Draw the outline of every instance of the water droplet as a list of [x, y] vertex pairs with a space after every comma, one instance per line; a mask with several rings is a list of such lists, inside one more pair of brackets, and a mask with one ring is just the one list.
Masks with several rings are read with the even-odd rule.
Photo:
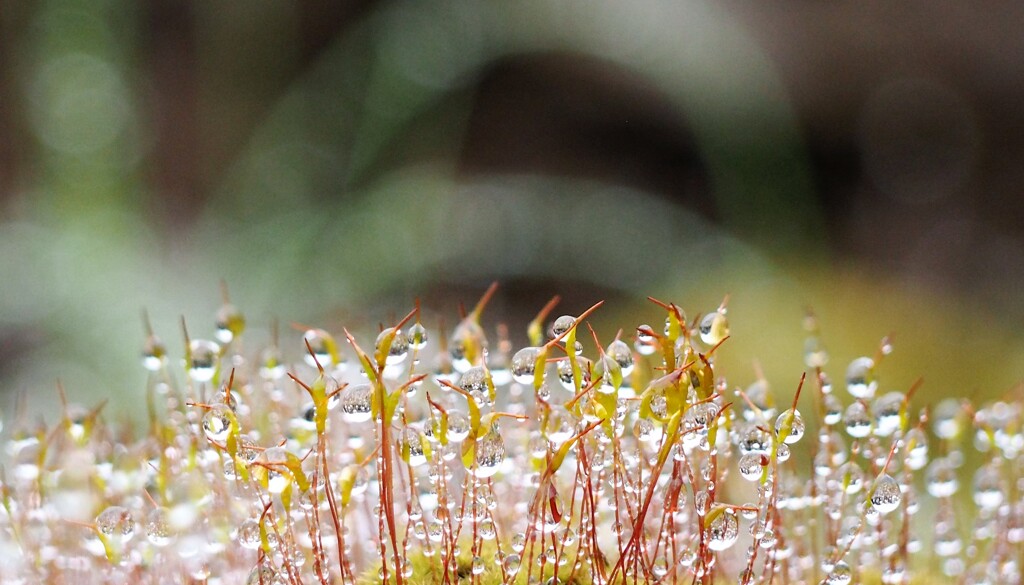
[[712, 520], [707, 530], [707, 546], [712, 550], [720, 552], [726, 550], [735, 544], [739, 535], [739, 522], [735, 511], [731, 509], [725, 509]]
[[979, 469], [975, 476], [974, 485], [974, 501], [980, 508], [991, 510], [999, 507], [1005, 499], [1003, 483], [999, 468], [990, 464]]
[[938, 458], [928, 468], [926, 475], [926, 488], [930, 495], [937, 498], [943, 498], [952, 496], [958, 489], [959, 483], [956, 468], [948, 458]]
[[767, 454], [771, 447], [771, 439], [769, 434], [757, 426], [750, 425], [744, 433], [742, 433], [738, 445], [740, 452], [744, 454], [750, 453]]
[[846, 379], [847, 391], [854, 397], [860, 399], [869, 399], [873, 397], [877, 389], [878, 383], [874, 371], [875, 364], [873, 359], [868, 357], [855, 358], [849, 365], [846, 374]]
[[401, 363], [406, 359], [409, 349], [409, 340], [401, 330], [395, 331], [394, 328], [387, 328], [380, 333], [375, 342], [375, 346], [378, 351], [383, 350], [382, 346], [393, 332], [394, 335], [389, 346], [385, 360], [385, 365], [396, 365]]
[[700, 323], [699, 329], [701, 340], [710, 347], [715, 345], [722, 341], [729, 333], [728, 322], [725, 313], [721, 311], [716, 311], [705, 316]]
[[838, 477], [841, 485], [845, 486], [845, 492], [852, 495], [860, 492], [863, 488], [866, 481], [865, 475], [863, 470], [853, 462], [845, 462], [838, 470]]
[[804, 361], [808, 368], [821, 368], [828, 364], [829, 359], [829, 355], [826, 348], [822, 343], [819, 337], [815, 336], [811, 336], [806, 339], [804, 345]]
[[428, 333], [425, 327], [420, 323], [416, 321], [409, 329], [407, 336], [410, 348], [417, 351], [424, 349], [426, 347], [428, 340]]
[[98, 515], [95, 520], [96, 528], [104, 537], [124, 543], [129, 541], [133, 538], [135, 531], [135, 521], [132, 515], [126, 508], [119, 506], [109, 506]]
[[241, 334], [245, 327], [245, 318], [241, 311], [236, 307], [229, 303], [224, 303], [218, 310], [216, 314], [216, 325], [215, 336], [218, 341], [224, 344], [228, 344], [234, 339]]
[[572, 413], [561, 407], [553, 408], [548, 422], [550, 430], [548, 432], [548, 439], [557, 446], [562, 444], [573, 436], [576, 423], [576, 418]]
[[928, 462], [928, 446], [926, 433], [920, 428], [916, 427], [909, 430], [904, 437], [904, 443], [907, 447], [906, 460], [907, 466], [912, 470], [921, 470]]
[[[756, 407], [761, 411], [763, 416], [770, 421], [775, 415], [776, 411], [770, 386], [766, 380], [761, 379], [756, 381], [747, 387], [746, 391], [747, 399]], [[755, 413], [747, 407], [744, 411], [744, 416], [747, 420], [752, 421], [756, 418]]]
[[837, 397], [833, 394], [826, 394], [823, 401], [824, 405], [824, 409], [823, 422], [828, 425], [835, 425], [841, 421], [843, 412], [843, 406]]
[[590, 361], [585, 358], [574, 356], [560, 359], [557, 364], [557, 372], [558, 378], [564, 389], [574, 392], [575, 388], [573, 379], [572, 364], [571, 359], [575, 359], [579, 367], [580, 371], [581, 387], [585, 387], [589, 385], [591, 377], [590, 373], [592, 369]]
[[414, 428], [406, 427], [403, 432], [402, 439], [405, 445], [408, 449], [408, 464], [412, 467], [417, 467], [426, 463], [427, 459], [424, 449], [420, 432]]
[[604, 354], [594, 363], [593, 370], [593, 377], [601, 382], [596, 386], [598, 391], [606, 394], [610, 394], [616, 392], [615, 383], [615, 378], [622, 380], [621, 367], [619, 363], [610, 355]]
[[755, 481], [759, 480], [763, 472], [763, 468], [767, 463], [767, 457], [761, 453], [746, 453], [740, 457], [738, 464], [740, 473], [743, 478], [749, 481]]
[[962, 547], [962, 542], [955, 530], [947, 530], [938, 531], [934, 543], [934, 550], [937, 555], [943, 557], [948, 557], [960, 554]]
[[198, 339], [192, 340], [189, 344], [189, 360], [187, 367], [190, 378], [197, 382], [205, 382], [211, 380], [215, 373], [219, 359], [220, 351], [220, 346], [213, 341]]
[[285, 373], [285, 368], [281, 359], [280, 351], [276, 346], [272, 346], [265, 349], [261, 355], [261, 362], [259, 374], [264, 380], [276, 380], [281, 378]]
[[356, 384], [346, 387], [341, 393], [340, 404], [344, 419], [348, 422], [355, 423], [369, 421], [372, 416], [372, 405], [373, 389], [370, 384]]
[[634, 345], [637, 352], [641, 355], [648, 356], [654, 354], [658, 348], [658, 343], [656, 338], [650, 332], [652, 331], [649, 325], [641, 325], [636, 330], [636, 341]]
[[860, 402], [853, 402], [846, 410], [844, 416], [845, 429], [850, 436], [856, 438], [863, 438], [868, 436], [871, 432], [872, 422], [866, 406]]
[[792, 444], [798, 442], [805, 432], [805, 425], [802, 417], [798, 410], [792, 409], [788, 409], [780, 414], [776, 420], [775, 427], [776, 436], [781, 436], [783, 429], [788, 426], [788, 432], [783, 441], [788, 444]]
[[876, 399], [872, 405], [872, 411], [875, 417], [875, 425], [874, 432], [876, 436], [887, 437], [899, 430], [901, 425], [901, 412], [905, 398], [904, 394], [897, 392], [889, 392]]
[[948, 440], [955, 439], [960, 433], [962, 429], [960, 420], [961, 421], [963, 409], [959, 401], [955, 399], [945, 399], [938, 403], [933, 410], [931, 417], [933, 422], [933, 431], [937, 437]]
[[481, 537], [486, 540], [490, 540], [494, 539], [496, 533], [495, 528], [493, 522], [489, 519], [484, 519], [479, 525], [478, 529]]
[[224, 444], [230, 433], [232, 420], [234, 416], [230, 408], [224, 404], [216, 404], [207, 410], [203, 417], [202, 424], [204, 433], [209, 440], [220, 444]]
[[825, 581], [825, 585], [849, 585], [852, 580], [852, 571], [849, 565], [844, 561], [838, 561], [829, 573]]
[[467, 438], [471, 430], [471, 424], [468, 416], [463, 412], [456, 410], [450, 410], [448, 413], [448, 420], [447, 437], [448, 441], [456, 443], [461, 442]]
[[303, 353], [304, 360], [312, 367], [316, 367], [318, 363], [325, 369], [330, 369], [335, 367], [335, 355], [340, 360], [335, 340], [329, 333], [322, 329], [309, 329], [304, 332], [303, 338], [312, 350], [313, 354], [312, 356], [307, 352]]
[[657, 440], [661, 435], [660, 431], [651, 420], [644, 418], [638, 418], [633, 426], [633, 432], [638, 441], [643, 442], [652, 442]]
[[486, 336], [480, 325], [471, 319], [465, 319], [457, 325], [450, 338], [449, 349], [453, 367], [460, 372], [464, 372], [475, 364], [471, 361], [471, 350], [475, 356], [474, 360], [479, 360], [487, 346]]
[[502, 563], [505, 573], [510, 576], [514, 576], [518, 573], [521, 563], [521, 559], [520, 555], [516, 553], [513, 553], [506, 556]]
[[[283, 492], [291, 483], [293, 478], [290, 472], [284, 470], [284, 465], [288, 459], [288, 454], [283, 447], [270, 447], [261, 452], [257, 458], [257, 462], [264, 464], [258, 468], [260, 473], [266, 473], [267, 491], [273, 494], [278, 494]], [[273, 466], [271, 469], [265, 466]]]
[[524, 550], [525, 546], [526, 538], [524, 533], [518, 533], [513, 536], [511, 543], [511, 547], [515, 552], [520, 553]]
[[163, 547], [173, 542], [175, 536], [171, 528], [168, 517], [169, 513], [168, 509], [163, 507], [157, 507], [150, 511], [147, 517], [145, 528], [149, 542], [158, 547]]
[[251, 550], [255, 550], [259, 548], [261, 543], [260, 536], [260, 528], [259, 521], [253, 518], [249, 518], [242, 522], [237, 531], [237, 540], [242, 547]]
[[627, 344], [623, 340], [616, 339], [606, 348], [606, 354], [613, 359], [619, 364], [622, 376], [625, 378], [629, 377], [634, 368], [634, 362], [632, 352]]
[[278, 585], [277, 572], [270, 566], [264, 563], [260, 563], [251, 570], [246, 581], [246, 585]]
[[145, 342], [143, 350], [142, 361], [144, 368], [150, 371], [158, 371], [166, 365], [167, 359], [167, 352], [166, 347], [160, 339], [154, 335], [149, 335]]
[[511, 367], [513, 379], [520, 384], [534, 384], [536, 360], [541, 351], [541, 348], [533, 347], [525, 347], [516, 352], [513, 357]]
[[883, 515], [891, 512], [899, 507], [901, 500], [901, 491], [898, 484], [894, 478], [887, 474], [883, 474], [876, 482], [870, 500], [873, 508]]
[[785, 462], [790, 458], [791, 454], [791, 450], [788, 444], [782, 443], [777, 446], [777, 450], [776, 457], [779, 462]]
[[497, 430], [492, 428], [485, 436], [477, 440], [475, 450], [475, 465], [473, 473], [477, 478], [486, 478], [494, 475], [505, 458], [505, 448], [503, 440]]
[[576, 324], [576, 319], [572, 316], [568, 315], [564, 315], [557, 318], [553, 323], [551, 331], [553, 338], [561, 335], [566, 332]]
[[478, 405], [483, 406], [489, 406], [492, 404], [491, 393], [487, 378], [487, 370], [482, 366], [473, 366], [465, 371], [459, 380], [458, 384], [461, 389], [471, 395]]

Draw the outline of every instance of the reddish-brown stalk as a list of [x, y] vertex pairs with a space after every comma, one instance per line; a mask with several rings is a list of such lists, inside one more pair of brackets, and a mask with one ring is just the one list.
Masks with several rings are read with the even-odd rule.
[[[641, 546], [640, 540], [644, 533], [643, 526], [647, 512], [652, 502], [658, 478], [667, 459], [659, 456], [657, 462], [650, 472], [650, 482], [648, 486], [647, 493], [633, 523], [633, 532], [625, 550], [620, 552], [620, 556], [610, 578], [614, 580], [627, 556], [637, 556], [637, 547]], [[671, 436], [664, 436], [662, 444], [674, 444], [680, 434], [681, 430], [678, 426]], [[715, 477], [715, 458], [712, 454], [712, 477]], [[713, 502], [713, 488], [709, 493], [709, 504]], [[679, 368], [680, 373], [688, 368], [689, 364]], [[725, 405], [718, 413], [719, 416], [729, 405]], [[638, 562], [638, 558], [634, 558], [634, 563]]]
[[[776, 533], [776, 537], [781, 546], [783, 536], [780, 529], [781, 518], [776, 505], [779, 487], [778, 480], [778, 469], [777, 446], [773, 450], [773, 455], [770, 460], [773, 488], [769, 504], [766, 511], [765, 518], [757, 520], [764, 522], [768, 526], [768, 515], [772, 515], [772, 526]], [[752, 545], [753, 554], [749, 555], [748, 565], [742, 573], [745, 577], [752, 575], [762, 537], [756, 537]], [[795, 413], [803, 385], [806, 379], [806, 371], [801, 376], [792, 404], [791, 409]], [[747, 396], [741, 393], [744, 399], [752, 406]], [[780, 441], [777, 435], [774, 440]]]
[[[500, 543], [502, 542], [497, 519], [493, 515], [489, 509], [484, 509], [488, 519], [490, 519], [494, 532], [494, 538], [498, 552], [501, 553], [501, 548]], [[499, 568], [502, 574], [502, 581], [504, 582], [507, 578], [507, 574], [505, 568], [504, 563], [500, 563]], [[493, 478], [487, 478], [487, 483], [490, 493], [494, 495], [494, 489]]]

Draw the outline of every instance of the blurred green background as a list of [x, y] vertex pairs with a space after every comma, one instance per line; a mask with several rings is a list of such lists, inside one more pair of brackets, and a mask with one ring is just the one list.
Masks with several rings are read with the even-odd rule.
[[798, 2], [781, 9], [741, 2], [498, 1], [348, 2], [109, 0], [8, 1], [0, 2], [0, 386], [7, 415], [20, 392], [35, 413], [54, 409], [58, 377], [76, 401], [90, 404], [108, 396], [115, 416], [138, 417], [145, 377], [138, 359], [144, 335], [139, 313], [145, 306], [176, 359], [182, 355], [178, 319], [185, 314], [194, 337], [211, 337], [221, 277], [250, 321], [254, 346], [266, 339], [270, 319], [370, 329], [422, 298], [428, 311], [454, 320], [460, 300], [471, 305], [492, 279], [504, 284], [486, 319], [511, 323], [516, 344], [525, 342], [522, 326], [552, 294], [565, 297], [559, 312], [577, 312], [600, 298], [610, 301], [596, 319], [605, 335], [663, 318], [645, 295], [676, 301], [692, 315], [713, 310], [728, 292], [732, 334], [721, 368], [734, 386], [751, 383], [757, 358], [775, 387], [788, 394], [803, 368], [801, 316], [809, 305], [819, 315], [835, 379], [855, 356], [873, 353], [881, 336], [894, 331], [896, 352], [880, 369], [883, 389], [905, 389], [923, 375], [920, 405], [950, 395], [994, 398], [1011, 390], [1024, 373], [1024, 199], [1018, 194], [1024, 175], [1023, 5], [971, 6], [944, 0], [927, 5]]

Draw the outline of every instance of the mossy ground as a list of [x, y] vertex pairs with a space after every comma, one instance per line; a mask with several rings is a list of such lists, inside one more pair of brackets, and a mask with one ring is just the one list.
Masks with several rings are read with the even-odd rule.
[[[443, 585], [443, 575], [437, 557], [427, 557], [419, 553], [410, 555], [409, 559], [413, 567], [412, 576], [404, 581], [408, 585]], [[483, 574], [479, 576], [479, 585], [500, 585], [504, 583], [502, 573], [498, 566], [489, 561]], [[471, 572], [472, 564], [471, 558], [467, 553], [459, 557], [458, 581], [448, 581], [453, 585], [470, 584], [472, 576]], [[560, 572], [560, 585], [593, 585], [589, 576], [579, 572], [570, 579], [570, 567], [564, 566]], [[919, 573], [909, 580], [909, 585], [926, 585], [948, 582], [949, 578], [943, 575]], [[865, 572], [852, 582], [855, 585], [882, 585], [880, 573], [873, 572]], [[365, 573], [358, 580], [357, 585], [378, 585], [382, 582], [378, 575], [379, 566]], [[518, 585], [527, 583], [525, 566], [522, 572], [513, 582]], [[692, 576], [680, 577], [679, 582], [687, 585], [691, 583]], [[549, 568], [540, 580], [542, 584], [552, 575]], [[635, 585], [651, 585], [654, 581], [638, 580]], [[735, 583], [732, 578], [722, 578], [717, 582], [726, 583]], [[395, 583], [393, 575], [388, 582]], [[634, 585], [632, 578], [628, 585]]]
[[[443, 581], [443, 573], [437, 556], [428, 557], [416, 552], [408, 557], [413, 568], [412, 577], [404, 581], [409, 585], [441, 585]], [[500, 585], [504, 583], [502, 571], [493, 561], [493, 548], [483, 557], [487, 560], [483, 574], [478, 576], [480, 585]], [[472, 558], [467, 552], [459, 556], [458, 567], [458, 580], [454, 582], [460, 584], [472, 582]], [[571, 568], [568, 564], [559, 571], [560, 582], [564, 585], [592, 585], [590, 577], [579, 572], [570, 579]], [[357, 585], [376, 585], [382, 582], [378, 575], [379, 566], [361, 575]], [[526, 567], [522, 566], [523, 571], [513, 583], [526, 583]], [[545, 571], [544, 581], [552, 576], [550, 565]], [[393, 576], [389, 578], [389, 583], [396, 583]], [[524, 566], [527, 561], [523, 559]]]

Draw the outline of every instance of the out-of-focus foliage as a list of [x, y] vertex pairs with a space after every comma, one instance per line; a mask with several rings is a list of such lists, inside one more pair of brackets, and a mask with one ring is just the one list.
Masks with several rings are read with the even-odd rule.
[[[75, 399], [87, 403], [113, 395], [110, 412], [132, 412], [144, 377], [136, 356], [143, 337], [138, 311], [147, 306], [158, 334], [176, 340], [180, 313], [202, 337], [211, 331], [222, 278], [258, 333], [274, 318], [310, 323], [330, 314], [340, 323], [370, 328], [425, 290], [439, 310], [465, 300], [444, 290], [472, 288], [494, 279], [513, 283], [496, 302], [516, 312], [519, 281], [564, 294], [568, 282], [589, 293], [622, 297], [621, 311], [643, 315], [647, 294], [713, 309], [726, 292], [735, 321], [748, 327], [723, 359], [758, 357], [768, 375], [795, 380], [803, 336], [800, 324], [806, 305], [814, 307], [835, 360], [846, 360], [871, 350], [883, 334], [895, 330], [901, 370], [885, 372], [885, 382], [904, 389], [921, 374], [928, 380], [920, 400], [972, 392], [994, 397], [1010, 389], [1024, 369], [1022, 338], [988, 306], [832, 256], [830, 224], [819, 200], [790, 86], [745, 16], [707, 2], [472, 2], [370, 3], [298, 68], [298, 8], [270, 2], [241, 9], [198, 3], [186, 6], [196, 37], [193, 52], [163, 54], [142, 49], [154, 46], [149, 19], [175, 15], [157, 4], [55, 0], [34, 6], [6, 7], [3, 92], [18, 109], [1, 129], [19, 173], [3, 178], [0, 217], [0, 324], [4, 332], [0, 373], [7, 405], [23, 392], [31, 410], [46, 410], [55, 401], [54, 381], [62, 377]], [[493, 68], [518, 56], [537, 54], [596, 62], [610, 75], [638, 81], [687, 124], [707, 179], [703, 196], [714, 203], [712, 216], [635, 185], [594, 177], [466, 172], [462, 165], [477, 83]], [[167, 127], [175, 128], [177, 103], [154, 107], [177, 67], [199, 70], [187, 92], [204, 122], [196, 139], [220, 144], [223, 166], [206, 170], [207, 190], [202, 194], [175, 192], [174, 174], [195, 175], [197, 168], [156, 165]], [[247, 85], [233, 79], [235, 61], [247, 60]], [[286, 88], [271, 100], [260, 72]], [[874, 158], [871, 168], [888, 178], [886, 160]], [[754, 376], [750, 363], [729, 364], [728, 371], [747, 371]], [[968, 362], [988, 366], [965, 376]], [[29, 138], [13, 147], [5, 136]], [[594, 298], [569, 298], [581, 307]]]

